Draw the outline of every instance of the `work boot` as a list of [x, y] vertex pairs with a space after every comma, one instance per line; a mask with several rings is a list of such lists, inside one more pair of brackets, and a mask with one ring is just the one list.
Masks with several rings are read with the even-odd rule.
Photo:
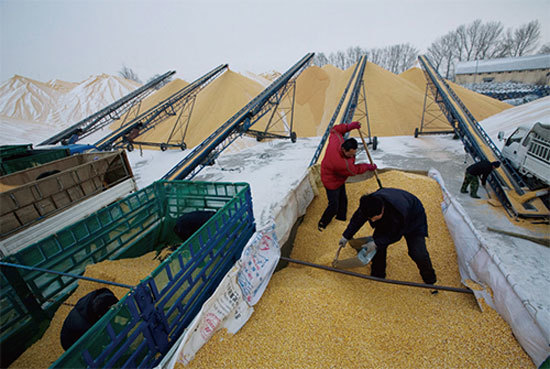
[[470, 192], [470, 196], [473, 198], [480, 199], [480, 198], [476, 193], [472, 192], [471, 194]]

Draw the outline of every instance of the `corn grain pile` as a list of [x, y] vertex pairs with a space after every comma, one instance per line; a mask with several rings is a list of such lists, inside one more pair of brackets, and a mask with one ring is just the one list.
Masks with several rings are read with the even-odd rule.
[[[45, 368], [51, 366], [64, 352], [60, 342], [60, 333], [65, 319], [73, 307], [63, 303], [56, 312], [48, 328], [41, 339], [26, 350], [10, 367], [26, 369], [31, 368]], [[155, 258], [156, 252], [154, 251], [137, 258], [107, 261], [87, 266], [84, 276], [123, 284], [136, 285], [160, 264], [159, 260]], [[94, 290], [105, 287], [109, 288], [120, 301], [128, 291], [128, 289], [120, 287], [96, 283], [84, 280], [79, 280], [78, 287], [65, 303], [73, 305], [81, 298]]]
[[[189, 148], [199, 144], [267, 87], [255, 80], [230, 70], [227, 70], [209, 84], [198, 94], [186, 132], [184, 124], [187, 120], [188, 110], [180, 119], [178, 114], [163, 121], [135, 141], [158, 142], [167, 142], [178, 118], [180, 122], [169, 143], [180, 143], [185, 134], [185, 142]], [[426, 80], [422, 69], [414, 68], [398, 75], [394, 74], [368, 61], [363, 76], [371, 135], [380, 137], [389, 136], [412, 135], [421, 124], [426, 84]], [[296, 81], [293, 122], [293, 129], [299, 137], [314, 137], [323, 135], [330, 121], [354, 70], [355, 64], [344, 71], [331, 65], [308, 67], [297, 76]], [[478, 121], [507, 109], [510, 105], [463, 88], [450, 82], [451, 86]], [[269, 129], [271, 133], [289, 134], [280, 117], [285, 116], [285, 125], [290, 126], [290, 110], [293, 94], [291, 89], [282, 101]], [[144, 112], [159, 102], [169, 97], [188, 83], [177, 79], [144, 100], [140, 112]], [[271, 115], [271, 111], [253, 125], [251, 129], [263, 131]], [[440, 125], [431, 129], [450, 129], [447, 120], [441, 115]], [[366, 118], [359, 116], [364, 126], [363, 132], [367, 132]], [[111, 128], [117, 128], [121, 123], [114, 123]], [[428, 103], [434, 99], [428, 94]]]
[[[442, 291], [435, 295], [424, 289], [380, 283], [294, 264], [274, 274], [252, 317], [238, 333], [232, 336], [224, 330], [218, 331], [197, 354], [188, 367], [193, 368], [507, 368], [533, 368], [533, 363], [515, 339], [508, 325], [496, 312], [487, 306], [481, 311], [472, 295]], [[383, 186], [401, 188], [413, 193], [423, 202], [427, 213], [430, 236], [427, 240], [427, 245], [440, 285], [461, 287], [454, 246], [440, 209], [441, 192], [436, 182], [424, 176], [391, 171], [379, 175]], [[318, 232], [316, 224], [328, 201], [323, 190], [310, 205], [298, 232], [291, 257], [328, 266], [334, 257], [339, 239], [347, 223], [334, 220], [324, 232]], [[423, 283], [415, 264], [408, 256], [406, 243], [402, 240], [388, 248], [387, 278]], [[378, 189], [375, 179], [348, 185], [349, 208], [348, 220], [357, 206], [360, 196]], [[370, 235], [372, 231], [367, 223], [355, 237]], [[341, 254], [341, 258], [353, 257], [356, 253], [348, 246]], [[357, 272], [368, 274], [370, 266], [353, 269]]]

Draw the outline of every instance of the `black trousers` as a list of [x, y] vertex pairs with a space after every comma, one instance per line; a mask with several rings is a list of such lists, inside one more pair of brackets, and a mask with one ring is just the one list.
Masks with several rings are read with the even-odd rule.
[[330, 223], [335, 216], [339, 220], [345, 221], [347, 216], [347, 207], [348, 201], [345, 186], [345, 184], [334, 190], [326, 189], [327, 197], [328, 201], [328, 205], [321, 218], [319, 222], [319, 225], [324, 228]]
[[[423, 281], [428, 284], [432, 284], [436, 282], [436, 275], [432, 265], [430, 257], [426, 247], [424, 236], [416, 235], [405, 235], [406, 242], [407, 244], [409, 257], [416, 263]], [[375, 255], [372, 260], [371, 271], [371, 276], [375, 276], [381, 278], [386, 278], [386, 264], [387, 248], [389, 245], [385, 247], [379, 247]]]

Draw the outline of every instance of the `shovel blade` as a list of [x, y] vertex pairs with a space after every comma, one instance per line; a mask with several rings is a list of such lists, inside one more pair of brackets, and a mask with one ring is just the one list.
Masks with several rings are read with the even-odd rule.
[[369, 242], [373, 240], [372, 236], [368, 236], [370, 237], [365, 237], [357, 238], [349, 240], [349, 242], [350, 246], [358, 251], [359, 251]]
[[332, 262], [333, 267], [342, 269], [346, 269], [360, 267], [365, 266], [365, 264], [360, 260], [356, 257], [353, 257], [355, 258], [351, 258], [342, 260], [336, 260]]

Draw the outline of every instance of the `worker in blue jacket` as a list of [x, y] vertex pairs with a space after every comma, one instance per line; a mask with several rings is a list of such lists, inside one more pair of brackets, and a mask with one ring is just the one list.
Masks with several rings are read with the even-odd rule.
[[474, 198], [480, 198], [477, 193], [479, 186], [479, 182], [478, 177], [481, 177], [482, 186], [485, 186], [488, 177], [491, 172], [495, 169], [500, 167], [500, 161], [491, 162], [487, 160], [480, 160], [482, 161], [473, 164], [467, 167], [464, 180], [461, 189], [461, 193], [467, 193], [468, 186], [470, 186], [470, 196]]
[[353, 215], [339, 243], [339, 247], [344, 247], [368, 220], [374, 230], [373, 237], [376, 248], [376, 253], [372, 260], [371, 271], [371, 276], [386, 278], [386, 263], [387, 247], [405, 237], [408, 249], [408, 253], [412, 260], [416, 263], [423, 281], [428, 284], [434, 284], [436, 280], [436, 275], [432, 265], [430, 257], [426, 247], [425, 239], [428, 235], [428, 228], [425, 210], [420, 200], [412, 194], [404, 190], [393, 188], [382, 188], [370, 194], [361, 197], [359, 206]]

